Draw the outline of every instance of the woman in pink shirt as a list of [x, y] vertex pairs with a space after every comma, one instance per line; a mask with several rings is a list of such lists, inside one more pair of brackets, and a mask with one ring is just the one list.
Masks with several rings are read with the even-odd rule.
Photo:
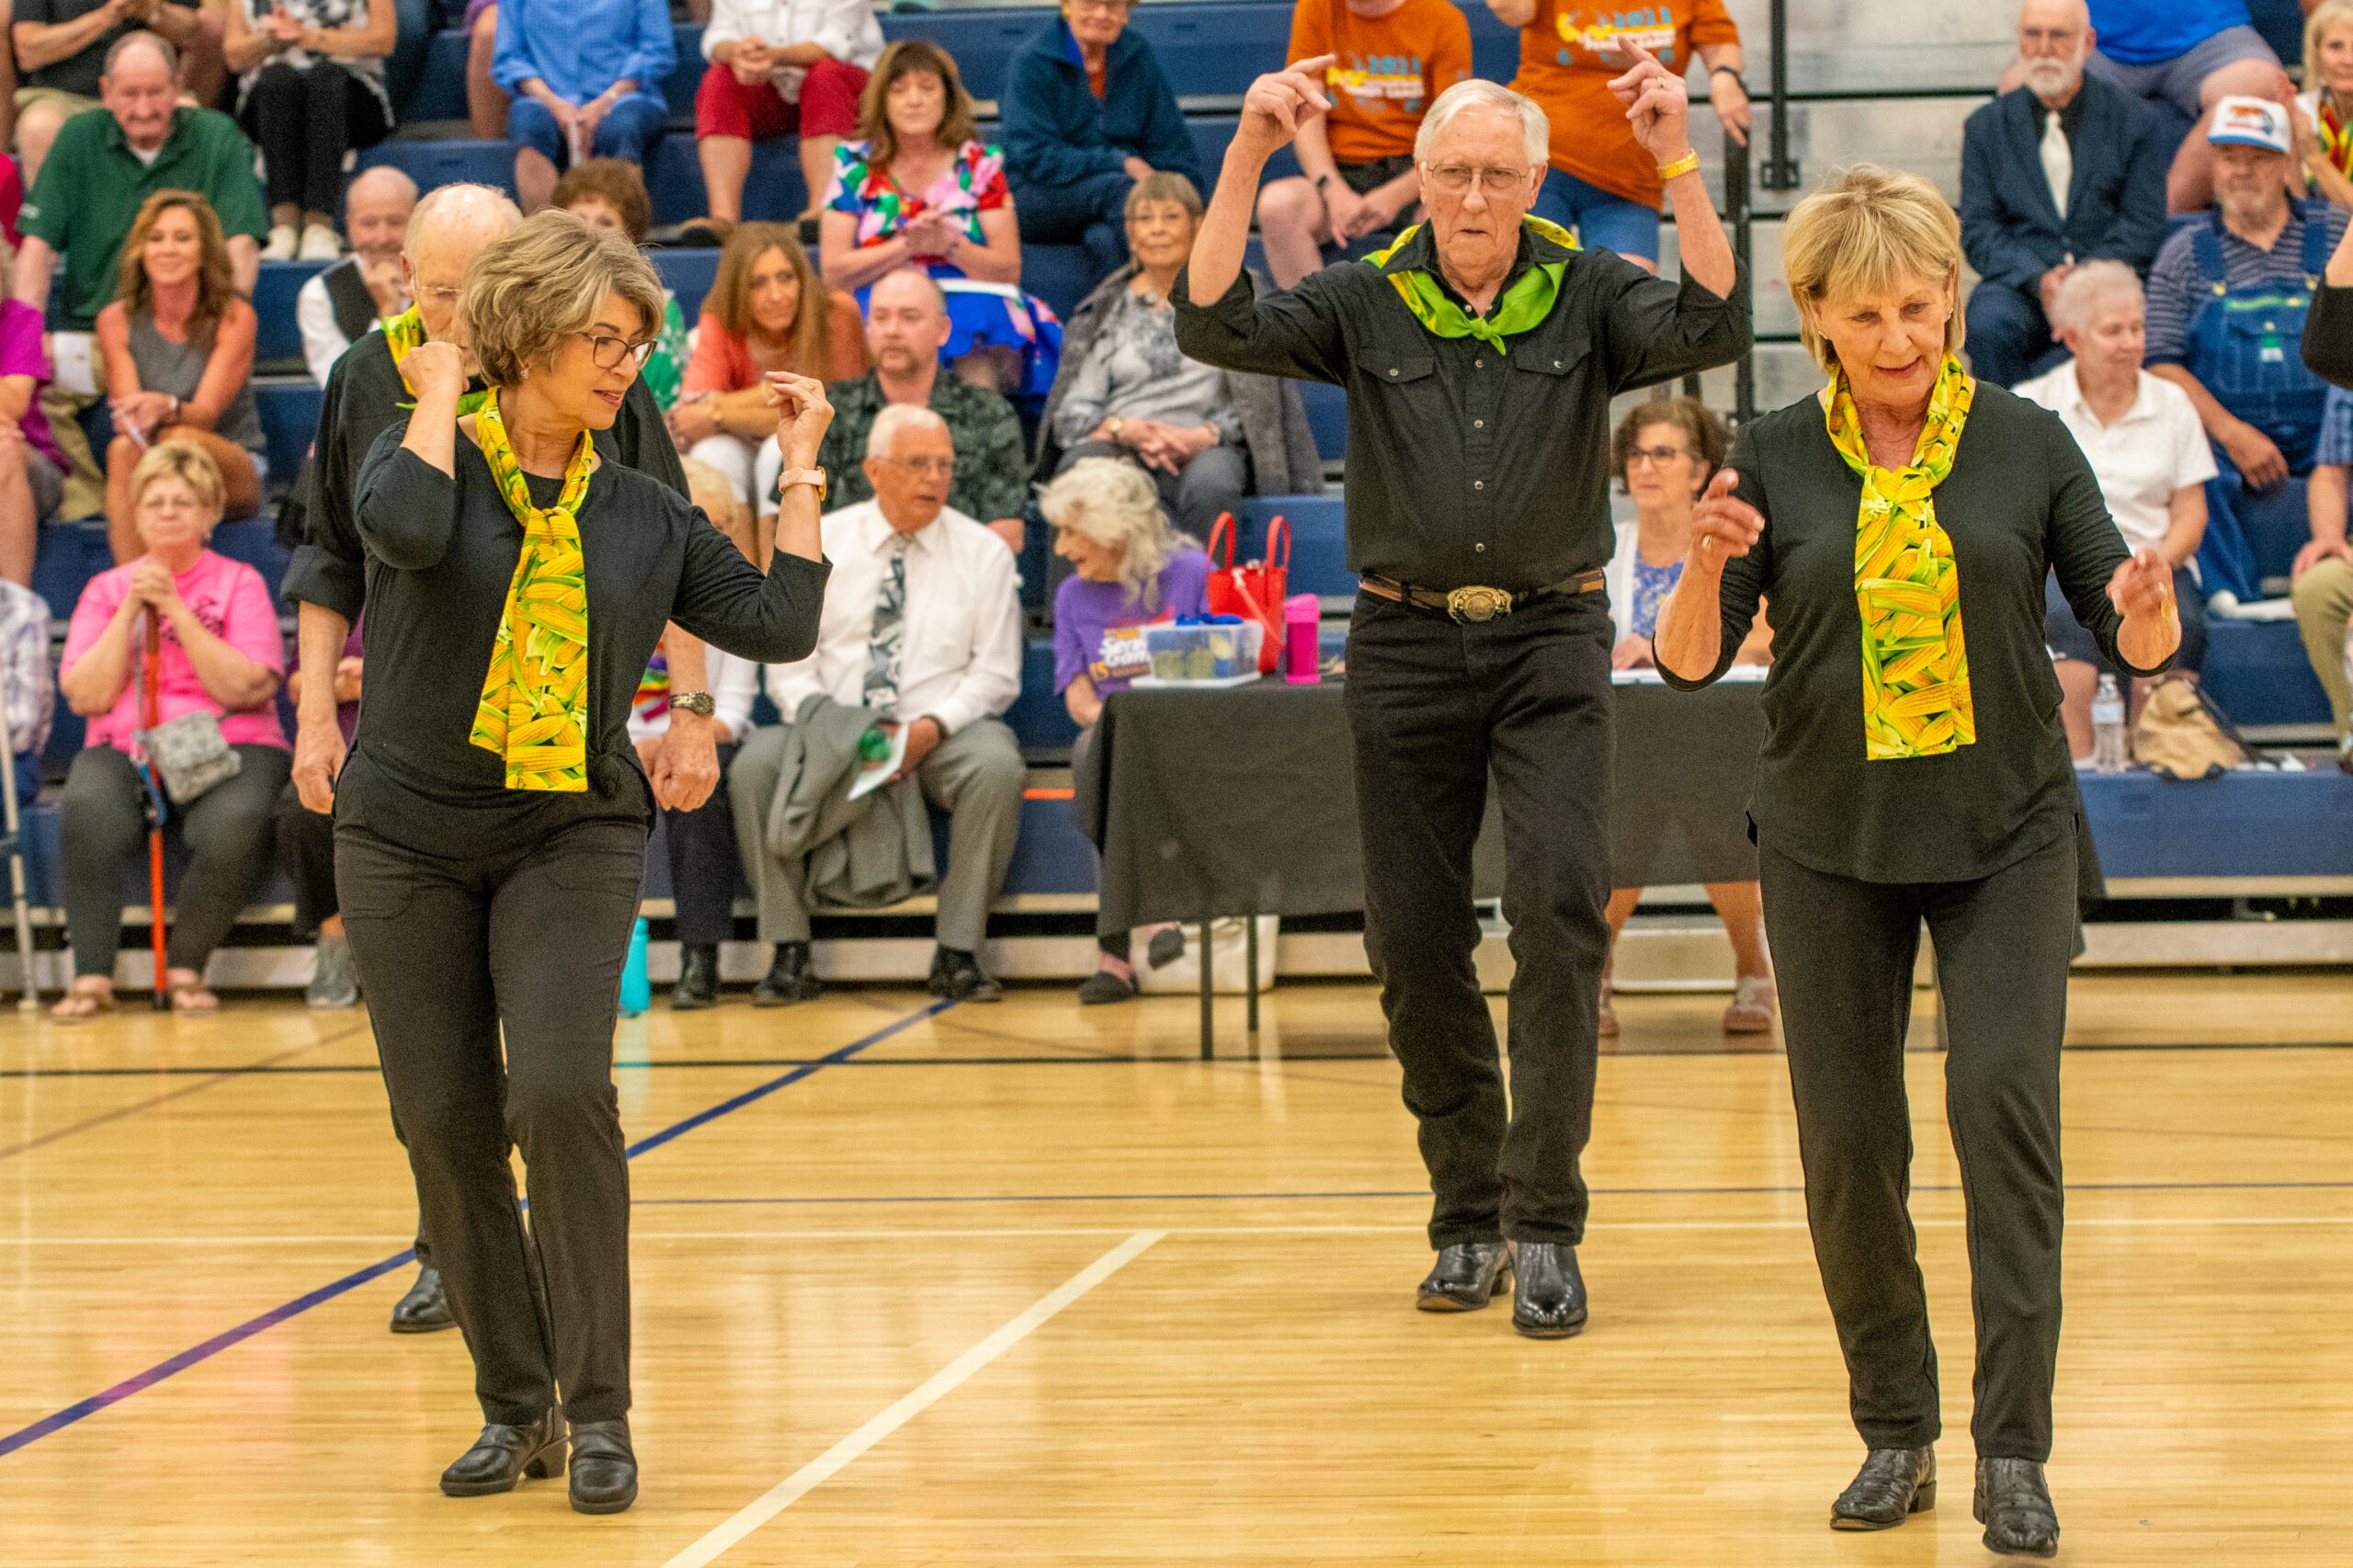
[[161, 621], [158, 713], [163, 722], [197, 710], [213, 715], [240, 762], [239, 771], [190, 801], [171, 804], [168, 824], [189, 857], [175, 899], [165, 975], [175, 1011], [210, 1012], [219, 1004], [203, 983], [203, 969], [270, 862], [273, 804], [290, 775], [290, 755], [273, 700], [283, 674], [283, 647], [275, 607], [258, 572], [206, 548], [222, 510], [223, 479], [206, 449], [191, 441], [169, 438], [150, 449], [131, 472], [132, 517], [144, 553], [91, 580], [72, 615], [59, 687], [72, 710], [86, 719], [85, 747], [72, 765], [63, 796], [63, 894], [77, 978], [51, 1016], [71, 1022], [110, 1008], [126, 877], [145, 839], [142, 783], [131, 757], [142, 723], [141, 664], [147, 619]]

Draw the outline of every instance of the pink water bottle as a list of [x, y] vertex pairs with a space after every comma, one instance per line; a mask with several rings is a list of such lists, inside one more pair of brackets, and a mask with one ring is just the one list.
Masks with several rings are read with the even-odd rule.
[[1313, 684], [1320, 681], [1319, 599], [1313, 594], [1292, 595], [1285, 600], [1285, 679], [1290, 684]]

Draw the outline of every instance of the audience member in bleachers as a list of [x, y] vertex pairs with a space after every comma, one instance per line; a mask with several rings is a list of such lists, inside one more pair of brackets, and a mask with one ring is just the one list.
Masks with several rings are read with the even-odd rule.
[[40, 393], [51, 376], [39, 315], [17, 300], [0, 301], [0, 581], [30, 585], [40, 524], [57, 516], [63, 497], [66, 463], [40, 405]]
[[[1613, 436], [1612, 460], [1620, 483], [1634, 503], [1637, 518], [1616, 528], [1616, 551], [1607, 571], [1607, 596], [1613, 620], [1615, 669], [1655, 668], [1653, 643], [1661, 609], [1678, 581], [1692, 540], [1695, 504], [1724, 460], [1731, 436], [1722, 419], [1694, 398], [1675, 397], [1651, 400], [1629, 411]], [[1722, 923], [1735, 959], [1735, 994], [1722, 1017], [1727, 1033], [1769, 1032], [1775, 1014], [1771, 968], [1764, 939], [1759, 883], [1746, 881], [1706, 884], [1706, 892]], [[1607, 908], [1611, 944], [1600, 994], [1599, 1031], [1604, 1038], [1619, 1035], [1612, 981], [1616, 944], [1644, 891], [1640, 887], [1613, 888]], [[1770, 664], [1771, 631], [1761, 616], [1733, 661], [1746, 665]], [[1686, 834], [1745, 836], [1746, 823], [1694, 823], [1687, 815]]]
[[[908, 732], [901, 777], [915, 779], [927, 801], [951, 813], [948, 868], [939, 886], [930, 993], [958, 1001], [997, 1001], [1002, 990], [978, 962], [990, 907], [1002, 886], [1015, 845], [1026, 771], [1013, 732], [998, 718], [1019, 694], [1022, 649], [1014, 560], [982, 524], [951, 505], [952, 478], [961, 460], [948, 426], [934, 411], [897, 405], [865, 422], [863, 474], [871, 498], [830, 513], [823, 521], [824, 557], [833, 563], [815, 650], [808, 659], [767, 668], [767, 691], [787, 724], [757, 731], [738, 753], [728, 782], [742, 857], [756, 898], [759, 938], [776, 945], [770, 970], [753, 993], [755, 1005], [785, 1005], [815, 995], [804, 857], [775, 854], [764, 831], [780, 783], [792, 720], [810, 698], [889, 713]], [[845, 474], [849, 464], [820, 460], [828, 475]]]
[[[555, 185], [551, 204], [578, 216], [594, 227], [619, 233], [642, 249], [646, 244], [652, 226], [652, 203], [640, 165], [619, 159], [599, 157], [583, 160], [566, 171]], [[659, 410], [668, 411], [677, 399], [689, 353], [688, 331], [674, 290], [664, 288], [665, 311], [655, 345], [642, 367], [640, 376]]]
[[0, 718], [4, 718], [10, 758], [6, 765], [14, 767], [20, 810], [37, 798], [42, 787], [40, 761], [52, 724], [54, 688], [50, 662], [51, 609], [44, 599], [16, 581], [0, 578], [0, 682], [5, 682], [5, 692], [0, 694]]
[[1046, 407], [1040, 472], [1066, 472], [1087, 459], [1110, 458], [1131, 463], [1149, 476], [1177, 528], [1205, 539], [1220, 513], [1233, 511], [1245, 493], [1293, 494], [1322, 489], [1321, 466], [1297, 384], [1278, 378], [1227, 371], [1187, 358], [1176, 345], [1169, 290], [1188, 257], [1204, 210], [1200, 196], [1181, 175], [1159, 171], [1135, 185], [1127, 200], [1127, 235], [1133, 260], [1097, 288], [1074, 315], [1065, 335], [1063, 367]]
[[1410, 219], [1421, 198], [1412, 149], [1424, 110], [1442, 91], [1472, 74], [1472, 58], [1468, 22], [1452, 0], [1297, 0], [1288, 49], [1290, 61], [1335, 55], [1324, 76], [1333, 109], [1302, 127], [1293, 147], [1302, 174], [1267, 183], [1259, 193], [1257, 217], [1269, 268], [1278, 288], [1289, 289], [1332, 256], [1364, 254]]
[[2173, 144], [2156, 113], [2119, 88], [2084, 72], [2093, 40], [2083, 0], [2028, 0], [2018, 15], [2018, 38], [2027, 82], [1971, 114], [1964, 129], [1960, 209], [1966, 257], [1981, 278], [1966, 304], [1967, 342], [1973, 372], [2004, 387], [2051, 368], [2059, 358], [2049, 313], [2053, 294], [2074, 266], [2098, 258], [2117, 258], [2145, 273], [2165, 234], [2165, 179]]
[[[692, 360], [686, 369], [682, 395], [666, 415], [672, 438], [682, 451], [718, 471], [742, 506], [752, 502], [759, 453], [772, 437], [779, 415], [767, 395], [765, 375], [785, 369], [835, 383], [861, 376], [868, 365], [865, 325], [850, 295], [824, 288], [790, 224], [744, 223], [728, 234], [710, 290], [703, 299]], [[764, 547], [749, 551], [755, 562], [766, 562]]]
[[496, 0], [468, 0], [461, 26], [469, 38], [465, 83], [469, 133], [476, 140], [497, 140], [506, 136], [510, 100], [508, 93], [498, 84], [494, 72], [497, 25]]
[[1574, 0], [1486, 0], [1497, 19], [1522, 29], [1518, 72], [1511, 85], [1544, 108], [1551, 122], [1550, 172], [1532, 211], [1575, 233], [1586, 246], [1608, 249], [1654, 272], [1657, 270], [1664, 186], [1655, 161], [1638, 141], [1608, 83], [1636, 62], [1630, 48], [1644, 49], [1672, 74], [1685, 74], [1695, 56], [1707, 67], [1710, 100], [1721, 123], [1745, 146], [1751, 118], [1739, 32], [1721, 0], [1694, 0], [1688, 10], [1648, 8], [1622, 11]]
[[206, 547], [222, 514], [222, 481], [206, 449], [186, 440], [166, 440], [140, 457], [130, 484], [142, 554], [90, 580], [74, 611], [61, 668], [60, 689], [72, 710], [87, 720], [85, 745], [71, 767], [63, 796], [63, 896], [76, 977], [51, 1017], [76, 1021], [110, 1007], [127, 870], [146, 842], [142, 784], [130, 755], [142, 724], [142, 671], [146, 618], [156, 618], [162, 633], [157, 710], [165, 722], [194, 712], [210, 715], [238, 760], [238, 771], [190, 801], [171, 803], [167, 831], [182, 840], [191, 858], [173, 899], [165, 983], [176, 1012], [212, 1012], [218, 1006], [202, 971], [269, 864], [272, 807], [288, 777], [289, 755], [273, 699], [285, 665], [276, 610], [260, 573]]
[[[2216, 192], [2215, 149], [2208, 138], [2220, 101], [2230, 95], [2209, 89], [2206, 115], [2177, 148], [2167, 176], [2168, 209], [2175, 214], [2203, 211], [2213, 205]], [[2260, 85], [2252, 96], [2279, 105], [2294, 127], [2296, 85], [2284, 70], [2257, 63], [2234, 69], [2260, 76]], [[2292, 199], [2312, 194], [2306, 167], [2318, 147], [2297, 145], [2295, 156], [2279, 176], [2284, 188]], [[2291, 143], [2303, 132], [2291, 129]]]
[[1060, 14], [1013, 60], [1000, 106], [1010, 187], [1018, 205], [1020, 238], [1040, 244], [1083, 244], [1094, 275], [1106, 276], [1128, 259], [1121, 214], [1130, 186], [1157, 169], [1179, 173], [1202, 186], [1199, 157], [1169, 83], [1147, 40], [1127, 28], [1131, 0], [1066, 0]]
[[2146, 364], [2188, 393], [2215, 449], [2222, 476], [2209, 487], [2209, 526], [2200, 557], [2203, 590], [2253, 599], [2256, 586], [2246, 542], [2236, 520], [2233, 499], [2245, 490], [2265, 491], [2312, 470], [2326, 387], [2302, 364], [2299, 351], [2310, 278], [2320, 276], [2348, 220], [2347, 210], [2324, 202], [2292, 203], [2281, 181], [2291, 159], [2288, 110], [2264, 98], [2235, 96], [2221, 102], [2209, 137], [2216, 143], [2217, 214], [2170, 235], [2152, 272], [2147, 291]]
[[[1130, 463], [1093, 457], [1072, 463], [1047, 487], [1040, 499], [1041, 513], [1055, 531], [1053, 551], [1074, 568], [1054, 594], [1054, 680], [1080, 733], [1074, 746], [1073, 776], [1087, 777], [1081, 759], [1092, 746], [1106, 699], [1128, 687], [1147, 665], [1137, 639], [1108, 634], [1171, 618], [1204, 614], [1210, 562], [1196, 541], [1170, 531], [1154, 486]], [[1131, 1000], [1138, 994], [1130, 930], [1108, 927], [1099, 917], [1097, 969], [1077, 989], [1083, 1006]], [[1097, 853], [1098, 908], [1119, 903], [1104, 882], [1108, 866]], [[1081, 821], [1090, 814], [1086, 804], [1079, 803]]]
[[2353, 395], [2339, 385], [2329, 390], [2316, 463], [2307, 484], [2307, 511], [2311, 538], [2295, 557], [2291, 568], [2291, 599], [2300, 634], [2312, 666], [2330, 702], [2342, 766], [2353, 771], [2353, 651], [2347, 622], [2353, 620], [2353, 545], [2347, 542], [2348, 476], [2353, 476]]
[[750, 170], [754, 142], [794, 134], [806, 188], [804, 215], [816, 210], [832, 176], [835, 149], [857, 127], [860, 96], [885, 45], [870, 0], [716, 0], [701, 39], [701, 52], [710, 62], [697, 94], [694, 117], [697, 150], [707, 193], [707, 224], [720, 235], [742, 216], [742, 193]]
[[61, 127], [74, 115], [101, 106], [100, 81], [111, 46], [129, 33], [144, 28], [166, 38], [177, 51], [187, 51], [201, 38], [203, 14], [200, 0], [14, 0], [10, 33], [17, 73], [16, 137], [27, 186], [32, 185]]
[[345, 222], [352, 254], [305, 281], [297, 295], [296, 318], [307, 366], [313, 379], [324, 387], [335, 363], [349, 347], [385, 319], [404, 312], [411, 302], [401, 258], [406, 228], [419, 195], [415, 182], [402, 170], [386, 165], [365, 170], [352, 181], [345, 198]]
[[[2195, 562], [2207, 521], [2207, 483], [2218, 476], [2216, 463], [2196, 410], [2182, 387], [2143, 368], [2145, 336], [2143, 289], [2135, 274], [2120, 261], [2098, 261], [2078, 267], [2055, 293], [2052, 316], [2072, 359], [2013, 390], [2060, 415], [2090, 463], [2114, 522], [2131, 550], [2156, 549], [2171, 565], [2182, 641], [2165, 678], [2198, 679], [2207, 639], [2207, 613]], [[2134, 714], [2155, 681], [2131, 678], [2103, 657], [2095, 640], [2077, 622], [2054, 577], [2047, 578], [2045, 640], [2055, 653], [2069, 744], [2077, 759], [2093, 755], [2091, 708], [2100, 673], [2115, 675], [2127, 689]]]
[[617, 157], [640, 165], [665, 128], [669, 109], [661, 89], [675, 62], [675, 32], [665, 0], [502, 0], [497, 8], [493, 78], [510, 95], [506, 135], [517, 143], [515, 189], [527, 214], [550, 204], [560, 171], [586, 157]]
[[229, 64], [238, 73], [237, 118], [261, 152], [272, 224], [263, 260], [335, 260], [342, 252], [333, 224], [348, 153], [375, 145], [389, 132], [394, 119], [385, 76], [386, 59], [395, 41], [397, 19], [392, 0], [230, 0], [225, 47]]
[[828, 284], [859, 291], [901, 267], [920, 267], [942, 286], [953, 330], [943, 354], [960, 375], [1017, 398], [1042, 398], [1059, 358], [1060, 326], [1043, 302], [1011, 290], [1022, 275], [1021, 244], [1000, 149], [977, 141], [973, 105], [951, 57], [928, 40], [904, 40], [885, 51], [859, 102], [858, 139], [839, 148], [822, 203], [820, 263]]
[[189, 192], [159, 191], [142, 206], [123, 247], [118, 297], [98, 313], [96, 331], [116, 431], [107, 457], [108, 535], [118, 564], [140, 553], [130, 477], [142, 449], [169, 437], [204, 447], [222, 479], [224, 514], [234, 519], [258, 511], [264, 436], [250, 382], [257, 321], [252, 306], [234, 293], [229, 256], [217, 218], [204, 200]]
[[2305, 175], [2314, 191], [2339, 207], [2353, 208], [2353, 0], [2321, 0], [2311, 6], [2304, 34], [2303, 75], [2305, 89], [2295, 98], [2297, 144]]
[[[892, 403], [926, 406], [945, 420], [956, 453], [955, 473], [946, 501], [961, 513], [985, 520], [1017, 551], [1021, 534], [1019, 514], [1028, 494], [1029, 466], [1017, 415], [1002, 395], [946, 372], [940, 355], [953, 333], [942, 290], [920, 271], [906, 269], [888, 275], [870, 293], [866, 338], [874, 369], [860, 377], [827, 387], [835, 414], [824, 439], [822, 463], [830, 476], [829, 506], [862, 504], [873, 494], [860, 460], [879, 415]], [[765, 515], [776, 511], [779, 455], [769, 443], [762, 447], [755, 483]]]
[[2178, 132], [2203, 119], [2208, 109], [2223, 95], [2263, 95], [2281, 69], [2278, 56], [2251, 24], [2245, 0], [2088, 0], [2091, 23], [2097, 36], [2097, 50], [2087, 69], [2135, 97], [2170, 107]]
[[[279, 793], [274, 810], [274, 835], [278, 862], [295, 889], [293, 935], [314, 945], [314, 969], [306, 991], [306, 1006], [325, 1011], [357, 1006], [360, 992], [343, 923], [335, 881], [333, 818], [307, 809], [290, 778]], [[363, 675], [361, 634], [356, 626], [334, 665], [321, 667], [318, 677], [332, 684], [336, 722], [347, 744], [356, 727]], [[287, 675], [290, 692], [299, 707], [302, 689], [313, 674], [299, 665]]]

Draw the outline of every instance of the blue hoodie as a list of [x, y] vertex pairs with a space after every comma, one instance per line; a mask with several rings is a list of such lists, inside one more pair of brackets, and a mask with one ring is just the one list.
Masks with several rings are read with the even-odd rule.
[[1099, 100], [1092, 93], [1076, 41], [1059, 14], [1014, 61], [999, 106], [1009, 178], [1017, 188], [1023, 184], [1054, 187], [1074, 186], [1092, 176], [1121, 170], [1128, 156], [1138, 156], [1155, 169], [1185, 174], [1207, 196], [1196, 150], [1167, 80], [1148, 44], [1131, 26], [1107, 51], [1107, 94]]

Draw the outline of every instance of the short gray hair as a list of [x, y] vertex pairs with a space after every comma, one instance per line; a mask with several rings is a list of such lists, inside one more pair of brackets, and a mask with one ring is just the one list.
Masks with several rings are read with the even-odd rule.
[[501, 238], [514, 232], [525, 221], [517, 205], [503, 191], [486, 185], [461, 182], [438, 187], [422, 197], [414, 208], [404, 237], [404, 252], [414, 263], [420, 241], [431, 231], [445, 226], [458, 228], [478, 226], [492, 238]]
[[362, 197], [363, 190], [375, 186], [386, 187], [413, 207], [419, 199], [419, 189], [413, 178], [395, 165], [379, 165], [361, 171], [352, 179], [345, 193], [347, 210], [354, 198]]
[[102, 75], [111, 77], [121, 56], [136, 48], [146, 47], [153, 50], [168, 72], [176, 76], [178, 69], [178, 52], [175, 46], [158, 32], [142, 29], [122, 34], [108, 49], [103, 58]]
[[2129, 265], [2111, 258], [2081, 263], [2072, 270], [2054, 294], [2050, 314], [2053, 329], [2086, 330], [2102, 301], [2113, 298], [2129, 298], [2135, 308], [2145, 311], [2145, 294], [2139, 278]]
[[1500, 109], [1518, 115], [1523, 127], [1526, 155], [1531, 167], [1540, 169], [1548, 163], [1550, 127], [1545, 110], [1532, 99], [1493, 81], [1472, 78], [1461, 81], [1439, 95], [1427, 113], [1415, 136], [1413, 154], [1417, 165], [1426, 162], [1435, 139], [1459, 113], [1475, 105]]
[[640, 313], [640, 334], [649, 339], [661, 329], [665, 310], [664, 287], [651, 264], [622, 236], [596, 229], [568, 211], [549, 208], [484, 249], [470, 267], [458, 305], [460, 321], [487, 382], [503, 388], [519, 385], [537, 361], [545, 361], [569, 336], [590, 325], [606, 296], [616, 294]]
[[869, 434], [865, 456], [874, 459], [887, 459], [900, 432], [912, 429], [947, 429], [946, 422], [937, 412], [923, 404], [892, 403], [885, 406], [877, 415]]
[[1040, 500], [1040, 511], [1052, 527], [1074, 530], [1104, 548], [1120, 551], [1118, 579], [1128, 590], [1130, 599], [1147, 611], [1157, 611], [1158, 582], [1173, 540], [1153, 480], [1133, 464], [1114, 458], [1096, 457], [1078, 460], [1048, 485]]

